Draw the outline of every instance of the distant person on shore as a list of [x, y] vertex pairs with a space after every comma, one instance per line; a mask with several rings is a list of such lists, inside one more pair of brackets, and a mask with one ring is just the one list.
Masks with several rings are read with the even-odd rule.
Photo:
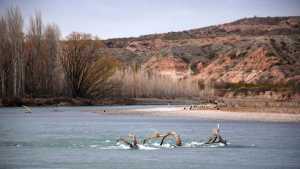
[[133, 134], [129, 134], [128, 136], [128, 140], [127, 140], [123, 138], [118, 139], [117, 142], [122, 142], [127, 145], [132, 149], [139, 149], [138, 145], [138, 141], [136, 136]]
[[212, 136], [210, 136], [208, 140], [205, 144], [221, 143], [225, 144], [226, 145], [227, 145], [227, 141], [221, 137], [220, 133], [220, 129], [219, 124], [218, 124], [217, 128], [213, 128], [212, 131]]

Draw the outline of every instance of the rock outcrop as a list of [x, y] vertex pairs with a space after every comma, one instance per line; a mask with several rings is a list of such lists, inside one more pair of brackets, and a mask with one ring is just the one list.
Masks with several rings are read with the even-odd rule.
[[219, 81], [233, 83], [237, 83], [241, 82], [255, 84], [263, 83], [278, 84], [293, 82], [300, 83], [300, 17], [255, 17], [243, 19], [230, 23], [202, 28], [179, 32], [171, 32], [163, 34], [155, 34], [132, 38], [109, 39], [105, 41], [108, 50], [118, 59], [127, 64], [138, 64], [142, 67], [149, 70], [158, 72], [163, 75], [171, 76], [172, 78], [181, 79], [189, 78], [194, 80]]

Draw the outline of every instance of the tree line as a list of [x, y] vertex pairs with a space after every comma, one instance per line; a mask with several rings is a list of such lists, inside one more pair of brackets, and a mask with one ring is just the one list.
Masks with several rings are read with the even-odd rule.
[[49, 97], [60, 96], [83, 97], [103, 97], [112, 91], [114, 86], [108, 81], [116, 69], [117, 62], [107, 54], [100, 53], [97, 49], [105, 45], [98, 39], [93, 37], [89, 34], [79, 33], [72, 33], [63, 40], [61, 40], [60, 30], [56, 24], [44, 24], [42, 20], [41, 13], [37, 12], [30, 18], [28, 28], [24, 32], [24, 21], [19, 7], [8, 8], [4, 15], [0, 19], [0, 97]]
[[160, 98], [184, 96], [197, 96], [212, 95], [213, 91], [209, 88], [201, 89], [198, 83], [190, 80], [183, 80], [179, 81], [144, 69], [132, 69], [130, 65], [122, 64], [111, 55], [103, 50], [106, 46], [100, 39], [89, 34], [74, 32], [62, 39], [58, 25], [52, 24], [44, 24], [41, 13], [37, 12], [29, 19], [29, 23], [25, 32], [23, 18], [19, 8], [15, 7], [7, 10], [5, 14], [0, 18], [0, 98], [21, 97], [27, 97], [31, 98], [42, 97], [55, 97], [59, 96], [70, 97], [98, 98], [111, 97], [133, 98], [138, 97], [153, 97]]

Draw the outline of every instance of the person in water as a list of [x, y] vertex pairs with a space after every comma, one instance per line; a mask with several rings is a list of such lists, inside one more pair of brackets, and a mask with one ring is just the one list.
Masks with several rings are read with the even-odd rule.
[[182, 141], [180, 135], [179, 136], [176, 132], [172, 131], [173, 132], [169, 132], [165, 135], [163, 137], [160, 144], [162, 146], [164, 142], [165, 139], [170, 136], [174, 138], [175, 138], [176, 147], [177, 146], [182, 146]]
[[212, 136], [210, 136], [208, 140], [205, 144], [221, 143], [225, 144], [226, 145], [227, 145], [227, 141], [221, 137], [220, 132], [220, 130], [219, 123], [217, 128], [213, 128], [212, 131]]
[[154, 132], [153, 134], [143, 140], [143, 144], [146, 144], [149, 140], [162, 138], [164, 135], [159, 133], [160, 132]]
[[181, 142], [180, 134], [179, 136], [176, 132], [173, 131], [169, 132], [165, 134], [161, 134], [158, 132], [156, 132], [149, 137], [144, 139], [143, 142], [144, 145], [148, 140], [162, 138], [161, 142], [160, 143], [161, 147], [162, 146], [166, 138], [170, 137], [170, 136], [174, 138], [175, 138], [176, 147], [177, 146], [181, 146], [182, 144], [182, 140]]
[[117, 142], [122, 142], [127, 145], [132, 149], [136, 149], [140, 148], [138, 146], [138, 142], [137, 137], [133, 134], [129, 134], [128, 137], [129, 139], [127, 140], [123, 138], [118, 139]]

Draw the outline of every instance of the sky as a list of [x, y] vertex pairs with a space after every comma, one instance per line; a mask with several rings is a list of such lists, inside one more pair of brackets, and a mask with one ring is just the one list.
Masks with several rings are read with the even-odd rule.
[[173, 31], [179, 31], [203, 27], [230, 22], [241, 18], [257, 16], [300, 16], [300, 0], [205, 0], [114, 0], [0, 0], [0, 15], [4, 15], [6, 9], [13, 6], [17, 6], [21, 9], [25, 23], [28, 27], [29, 18], [37, 11], [41, 12], [44, 23], [54, 23], [58, 25], [63, 36], [75, 31], [80, 32], [90, 33], [104, 39], [110, 38], [138, 36], [147, 34], [168, 32]]

